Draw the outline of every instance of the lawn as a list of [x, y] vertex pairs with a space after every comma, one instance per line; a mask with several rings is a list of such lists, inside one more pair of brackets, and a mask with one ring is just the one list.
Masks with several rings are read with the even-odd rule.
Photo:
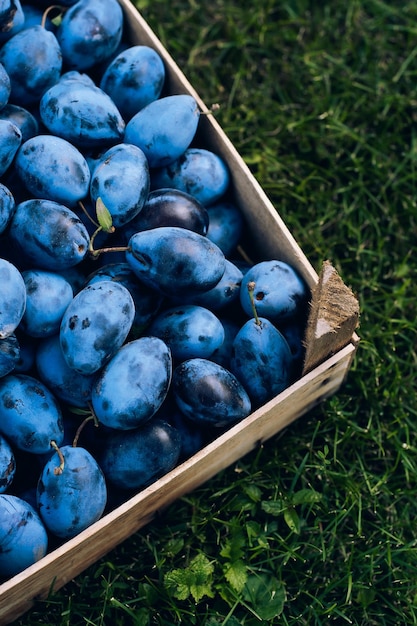
[[306, 0], [213, 0], [208, 5], [190, 0], [136, 0], [138, 7], [207, 104], [219, 103], [217, 118], [268, 194], [316, 270], [329, 258], [359, 299], [361, 308], [360, 345], [348, 379], [338, 393], [274, 438], [172, 506], [163, 515], [16, 622], [19, 626], [50, 625], [220, 626], [271, 624], [289, 626], [342, 624], [386, 626], [417, 625], [417, 491], [416, 302], [417, 182], [417, 4], [408, 0], [398, 4], [379, 0], [324, 0], [320, 3]]

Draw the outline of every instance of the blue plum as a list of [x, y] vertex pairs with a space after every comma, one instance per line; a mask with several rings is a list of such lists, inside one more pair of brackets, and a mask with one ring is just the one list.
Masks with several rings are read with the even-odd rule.
[[167, 422], [155, 417], [136, 429], [127, 431], [114, 430], [105, 437], [98, 455], [98, 461], [109, 484], [125, 490], [139, 490], [149, 485], [175, 467], [179, 459], [181, 448], [181, 437], [177, 430]]
[[8, 103], [0, 111], [0, 119], [12, 122], [18, 127], [22, 135], [21, 141], [23, 143], [32, 137], [38, 134], [39, 128], [39, 124], [36, 117], [27, 109], [18, 105]]
[[135, 219], [134, 219], [123, 229], [123, 233], [128, 241], [131, 236], [137, 232], [163, 226], [175, 226], [188, 229], [206, 236], [209, 225], [209, 219], [207, 211], [203, 205], [187, 193], [175, 189], [165, 188], [150, 192], [142, 209]]
[[79, 0], [65, 12], [57, 30], [57, 38], [61, 48], [64, 62], [67, 68], [84, 71], [109, 58], [117, 49], [121, 41], [123, 30], [123, 14], [120, 4], [115, 0]]
[[82, 374], [69, 367], [64, 357], [61, 346], [59, 334], [46, 338], [40, 341], [36, 347], [34, 360], [35, 360], [37, 374], [40, 379], [52, 392], [59, 400], [71, 406], [82, 408], [88, 408], [91, 401], [92, 391], [96, 378], [96, 374]]
[[148, 329], [148, 333], [162, 339], [170, 347], [174, 361], [180, 361], [195, 357], [208, 358], [222, 343], [224, 339], [224, 331], [223, 326], [215, 314], [206, 308], [201, 306], [191, 304], [180, 306], [171, 307], [160, 312], [155, 318]]
[[245, 389], [235, 376], [227, 369], [213, 361], [200, 358], [194, 358], [185, 361], [176, 367], [173, 374], [172, 389], [175, 400], [179, 408], [188, 419], [207, 427], [217, 428], [230, 426], [248, 416], [251, 411], [251, 401]]
[[91, 178], [90, 191], [91, 198], [94, 203], [100, 198], [110, 213], [114, 227], [119, 228], [134, 219], [141, 211], [147, 198], [150, 187], [150, 179], [148, 162], [142, 150], [136, 146], [125, 143], [120, 143], [104, 152], [96, 164]]
[[254, 297], [258, 315], [274, 321], [288, 319], [297, 315], [305, 310], [309, 293], [305, 282], [292, 266], [280, 260], [267, 260], [254, 264], [245, 274], [241, 286], [240, 298], [242, 307], [248, 315], [252, 315], [252, 306], [248, 287], [248, 283], [254, 283]]
[[40, 25], [36, 25], [18, 32], [0, 48], [0, 61], [9, 75], [11, 83], [11, 91], [9, 102], [25, 107], [30, 107], [36, 104], [48, 88], [55, 84], [59, 78], [62, 68], [62, 56], [60, 47], [54, 34]]
[[73, 297], [73, 290], [71, 285], [63, 276], [58, 273], [45, 270], [30, 269], [21, 271], [26, 287], [26, 308], [20, 324], [20, 329], [32, 337], [45, 337], [53, 335], [59, 332], [62, 317], [66, 309]]
[[36, 199], [32, 199], [21, 202], [17, 205], [9, 227], [9, 238], [11, 243], [25, 261], [32, 266], [53, 271], [65, 270], [78, 264], [86, 257], [90, 240], [88, 233], [83, 223], [75, 213], [64, 205], [52, 200]]
[[0, 119], [0, 176], [4, 175], [9, 169], [17, 152], [21, 145], [22, 139], [22, 134], [19, 128], [12, 121]]
[[45, 527], [34, 507], [20, 497], [9, 494], [0, 494], [0, 577], [5, 580], [21, 572], [31, 565], [37, 562], [46, 555], [48, 547], [48, 535]]
[[5, 259], [0, 259], [0, 282], [1, 286], [0, 293], [0, 339], [3, 339], [11, 335], [19, 325], [23, 316], [26, 305], [26, 290], [24, 280], [21, 273], [14, 264]]
[[241, 326], [235, 318], [219, 317], [224, 329], [224, 340], [220, 347], [215, 350], [209, 359], [230, 370], [230, 362], [232, 351], [232, 344]]
[[40, 475], [37, 487], [37, 503], [40, 516], [47, 529], [55, 536], [66, 539], [72, 538], [101, 518], [107, 502], [107, 488], [103, 472], [95, 459], [86, 448], [69, 445], [63, 445], [59, 452], [55, 452], [46, 463]]
[[155, 336], [145, 336], [129, 342], [120, 348], [99, 374], [92, 393], [92, 405], [96, 416], [101, 423], [108, 427], [123, 430], [128, 430], [136, 428], [149, 420], [161, 406], [167, 395], [172, 375], [172, 362], [171, 351], [164, 341]]
[[11, 191], [7, 186], [0, 182], [0, 234], [4, 232], [8, 226], [14, 213], [16, 205], [14, 197]]
[[16, 27], [19, 27], [23, 20], [22, 19], [23, 13], [20, 0], [2, 0], [0, 4], [0, 31], [5, 36], [9, 34], [14, 34]]
[[153, 189], [168, 187], [175, 188], [190, 194], [205, 206], [212, 204], [220, 199], [228, 189], [230, 181], [230, 173], [225, 161], [218, 155], [210, 150], [202, 148], [188, 148], [173, 162], [152, 172], [151, 184]]
[[177, 94], [163, 97], [150, 103], [133, 116], [126, 124], [124, 142], [136, 145], [142, 149], [146, 156], [151, 168], [161, 167], [170, 164], [182, 155], [194, 138], [199, 122], [200, 112], [195, 98], [187, 94]]
[[128, 289], [120, 284], [109, 280], [86, 286], [76, 294], [68, 306], [63, 316], [60, 331], [60, 339], [64, 357], [69, 367], [83, 374], [91, 374], [99, 370], [117, 351], [125, 341], [131, 329], [134, 318], [134, 302]]
[[254, 407], [258, 407], [264, 404], [286, 388], [292, 382], [293, 362], [293, 357], [287, 341], [274, 325], [267, 319], [260, 317], [256, 319], [249, 319], [240, 329], [233, 342], [230, 364], [230, 368], [249, 394]]
[[181, 442], [181, 448], [179, 462], [186, 460], [200, 450], [211, 439], [211, 432], [200, 425], [188, 419], [179, 409], [173, 397], [172, 393], [169, 393], [163, 404], [155, 416], [156, 419], [168, 422], [176, 429], [180, 436]]
[[55, 440], [59, 446], [63, 438], [63, 425], [61, 408], [56, 398], [46, 386], [39, 380], [30, 375], [12, 373], [0, 379], [0, 432], [18, 449], [34, 454], [44, 454], [50, 450], [50, 441]]
[[18, 328], [16, 332], [16, 335], [19, 346], [19, 357], [15, 364], [13, 371], [15, 373], [30, 373], [33, 369], [35, 362], [35, 354], [37, 343], [37, 339], [30, 337], [24, 333]]
[[241, 284], [243, 278], [243, 274], [239, 268], [230, 260], [226, 258], [225, 265], [225, 270], [223, 275], [216, 285], [209, 290], [201, 294], [197, 294], [191, 295], [190, 300], [193, 304], [197, 304], [216, 312], [221, 311], [239, 301]]
[[0, 493], [5, 493], [12, 484], [16, 471], [16, 458], [12, 447], [7, 439], [2, 435], [0, 435]]
[[179, 297], [184, 294], [188, 296], [192, 293], [208, 291], [221, 279], [225, 270], [225, 257], [219, 248], [205, 237], [199, 234], [184, 228], [166, 226], [139, 232], [132, 236], [129, 241], [129, 248], [126, 254], [126, 259], [139, 279], [166, 296]]
[[69, 75], [65, 75], [45, 92], [40, 101], [39, 110], [41, 120], [50, 133], [67, 140], [79, 149], [109, 147], [122, 141], [125, 129], [125, 123], [116, 106], [108, 95], [94, 84], [91, 79], [80, 78], [77, 71]]
[[277, 326], [279, 330], [286, 339], [291, 351], [293, 358], [293, 379], [296, 379], [301, 373], [305, 352], [305, 347], [304, 340], [306, 323], [305, 316], [297, 316], [297, 317], [280, 324]]
[[228, 201], [219, 201], [207, 207], [209, 219], [209, 225], [207, 233], [207, 237], [222, 249], [226, 257], [231, 257], [235, 252], [242, 236], [244, 225], [243, 214], [236, 204]]
[[86, 284], [93, 284], [105, 280], [109, 280], [120, 283], [128, 289], [133, 299], [135, 307], [135, 312], [133, 324], [133, 330], [137, 333], [142, 333], [149, 325], [151, 321], [159, 311], [164, 301], [164, 297], [159, 293], [141, 282], [131, 268], [127, 262], [106, 263], [101, 267], [90, 274], [87, 278]]
[[0, 340], [0, 378], [15, 370], [20, 358], [20, 345], [15, 333], [14, 333]]
[[0, 62], [0, 110], [4, 108], [7, 104], [10, 96], [11, 90], [11, 85], [10, 78], [4, 66]]
[[177, 430], [180, 435], [181, 441], [180, 461], [186, 460], [202, 449], [209, 440], [208, 432], [198, 424], [186, 418], [184, 414], [177, 407], [167, 416], [167, 421]]
[[165, 68], [162, 58], [155, 49], [145, 45], [134, 45], [120, 52], [109, 64], [102, 75], [99, 86], [112, 98], [125, 120], [129, 120], [140, 110], [153, 101], [160, 97], [165, 79]]
[[53, 200], [71, 208], [75, 206], [78, 201], [86, 197], [89, 192], [90, 178], [90, 171], [86, 160], [79, 150], [65, 139], [51, 135], [39, 134], [29, 139], [21, 145], [16, 155], [15, 166], [17, 172], [24, 185], [34, 197]]
[[2, 44], [10, 39], [25, 26], [26, 15], [25, 14], [20, 0], [2, 0], [0, 4], [0, 44]]

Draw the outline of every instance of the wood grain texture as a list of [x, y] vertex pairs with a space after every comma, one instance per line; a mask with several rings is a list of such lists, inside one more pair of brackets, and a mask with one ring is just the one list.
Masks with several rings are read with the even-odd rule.
[[303, 370], [303, 374], [307, 373], [331, 355], [335, 353], [350, 342], [359, 323], [359, 302], [353, 293], [343, 282], [336, 270], [329, 261], [324, 261], [321, 270], [318, 283], [312, 289], [312, 296], [308, 321], [304, 341], [306, 349]]

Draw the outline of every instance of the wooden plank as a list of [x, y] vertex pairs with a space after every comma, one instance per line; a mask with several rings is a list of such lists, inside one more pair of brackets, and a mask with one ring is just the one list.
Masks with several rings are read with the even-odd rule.
[[312, 289], [312, 296], [307, 326], [304, 341], [306, 348], [303, 370], [303, 374], [307, 373], [331, 355], [341, 349], [350, 342], [359, 322], [359, 302], [350, 289], [344, 284], [336, 270], [329, 261], [324, 261], [318, 283]]
[[51, 589], [57, 590], [138, 530], [149, 523], [159, 513], [177, 499], [193, 490], [282, 430], [339, 389], [345, 378], [355, 351], [354, 345], [350, 344], [345, 349], [311, 372], [257, 411], [223, 434], [195, 455], [75, 537], [47, 555], [40, 561], [0, 586], [0, 624], [9, 624], [30, 609], [38, 599], [46, 598]]

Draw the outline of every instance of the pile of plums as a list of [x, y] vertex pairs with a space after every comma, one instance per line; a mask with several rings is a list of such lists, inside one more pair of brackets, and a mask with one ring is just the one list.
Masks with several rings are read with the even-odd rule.
[[58, 9], [42, 0], [35, 3], [3, 0], [0, 6], [0, 577], [5, 580], [43, 557], [50, 548], [86, 529], [108, 510], [157, 479], [230, 427], [276, 396], [300, 376], [309, 289], [294, 268], [278, 258], [253, 262], [241, 242], [251, 237], [231, 192], [231, 173], [225, 160], [198, 140], [200, 110], [192, 95], [166, 93], [165, 66], [158, 52], [145, 45], [131, 45], [125, 37], [124, 16], [117, 0], [64, 0]]

